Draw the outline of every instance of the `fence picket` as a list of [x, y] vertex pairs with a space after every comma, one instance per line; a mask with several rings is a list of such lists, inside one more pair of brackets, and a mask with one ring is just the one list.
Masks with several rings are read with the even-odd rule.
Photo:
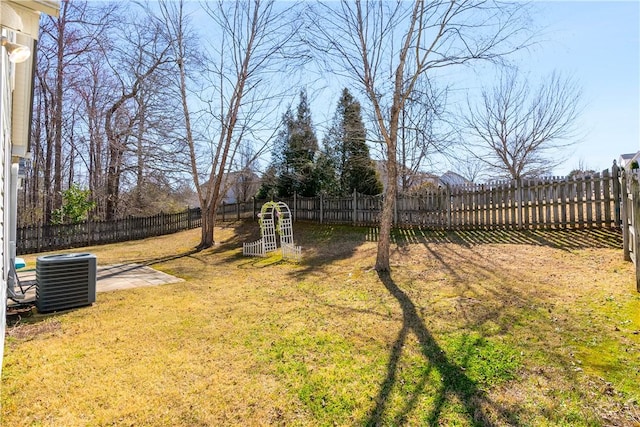
[[[616, 219], [623, 217], [622, 224], [630, 217], [626, 198], [616, 193], [626, 191], [625, 181], [619, 183], [618, 172], [614, 165], [614, 171], [581, 178], [525, 179], [518, 181], [497, 181], [479, 185], [473, 184], [448, 186], [418, 195], [398, 195], [396, 203], [397, 226], [422, 226], [445, 229], [485, 228], [489, 229], [512, 228], [553, 228], [618, 227], [621, 223]], [[175, 214], [162, 213], [150, 217], [126, 218], [109, 222], [99, 221], [74, 225], [18, 227], [17, 246], [18, 253], [23, 254], [92, 244], [109, 243], [158, 235], [201, 226], [200, 209], [191, 209]], [[281, 200], [291, 206], [296, 219], [325, 223], [361, 225], [378, 225], [383, 197], [354, 194], [347, 197], [295, 197]], [[253, 219], [263, 202], [254, 199], [248, 202], [222, 203], [217, 214], [224, 220]]]

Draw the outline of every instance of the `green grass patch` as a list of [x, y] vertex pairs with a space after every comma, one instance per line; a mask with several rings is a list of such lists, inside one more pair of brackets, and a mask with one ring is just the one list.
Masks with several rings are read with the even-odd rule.
[[485, 338], [476, 333], [453, 334], [442, 347], [451, 355], [452, 362], [463, 369], [471, 380], [484, 389], [488, 389], [492, 386], [500, 385], [515, 378], [518, 370], [521, 366], [521, 357], [518, 349], [512, 345], [496, 339]]
[[[277, 253], [267, 258], [242, 258], [241, 245], [258, 234], [257, 223], [230, 223], [216, 230], [216, 247], [195, 253], [199, 230], [153, 239], [82, 249], [97, 254], [99, 264], [140, 263], [180, 276], [186, 281], [169, 285], [101, 293], [92, 307], [26, 318], [7, 329], [0, 413], [3, 425], [174, 425], [178, 426], [245, 425], [330, 426], [336, 425], [557, 426], [634, 425], [640, 421], [640, 334], [640, 298], [635, 290], [632, 264], [623, 261], [616, 232], [536, 232], [395, 230], [391, 276], [378, 276], [374, 270], [377, 229], [295, 223], [296, 243], [303, 246], [301, 263], [283, 262]], [[36, 256], [26, 257], [32, 266]]]

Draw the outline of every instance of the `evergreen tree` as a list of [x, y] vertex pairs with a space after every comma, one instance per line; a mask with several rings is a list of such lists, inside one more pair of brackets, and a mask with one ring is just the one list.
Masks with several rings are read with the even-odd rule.
[[354, 190], [361, 194], [374, 195], [382, 192], [382, 184], [370, 156], [369, 149], [366, 143], [366, 132], [361, 115], [361, 107], [358, 101], [353, 98], [349, 91], [345, 88], [338, 103], [334, 117], [332, 126], [324, 140], [325, 151], [330, 158], [335, 171], [335, 177], [333, 181], [333, 187], [329, 192], [333, 194], [345, 196], [351, 194]]
[[303, 89], [300, 93], [300, 99], [295, 116], [290, 109], [283, 115], [283, 126], [277, 138], [273, 155], [273, 165], [275, 169], [277, 178], [277, 195], [281, 197], [289, 197], [295, 194], [308, 197], [318, 195], [322, 181], [321, 172], [317, 167], [316, 160], [318, 149], [318, 144], [311, 118], [311, 114], [306, 93]]
[[269, 199], [273, 200], [277, 196], [278, 182], [276, 172], [276, 167], [272, 163], [264, 173], [262, 177], [262, 182], [261, 186], [256, 195], [256, 199]]

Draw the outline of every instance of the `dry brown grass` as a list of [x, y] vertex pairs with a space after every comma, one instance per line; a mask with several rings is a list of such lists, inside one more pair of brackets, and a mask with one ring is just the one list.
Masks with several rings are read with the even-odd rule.
[[304, 247], [302, 264], [283, 263], [276, 257], [261, 259], [241, 257], [241, 242], [258, 238], [256, 225], [233, 224], [216, 231], [221, 244], [205, 252], [191, 252], [199, 237], [198, 230], [158, 238], [85, 249], [97, 255], [99, 263], [142, 262], [187, 280], [176, 284], [99, 294], [95, 306], [52, 315], [38, 315], [8, 330], [2, 381], [2, 425], [399, 425], [631, 425], [638, 420], [640, 348], [640, 299], [635, 290], [632, 265], [623, 261], [616, 232], [468, 232], [452, 233], [406, 230], [396, 233], [392, 276], [378, 276], [373, 269], [376, 230], [299, 224], [295, 225], [296, 241]]

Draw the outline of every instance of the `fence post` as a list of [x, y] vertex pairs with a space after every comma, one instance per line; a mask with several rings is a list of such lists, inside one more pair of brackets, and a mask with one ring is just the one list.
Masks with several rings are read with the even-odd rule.
[[355, 227], [357, 223], [357, 191], [354, 187], [353, 194], [353, 211], [352, 216], [353, 214], [352, 223]]
[[319, 204], [320, 202], [319, 211], [319, 220], [320, 224], [323, 224], [323, 202], [324, 204], [323, 196], [323, 192], [321, 192], [319, 196]]
[[631, 261], [629, 246], [629, 234], [630, 232], [629, 227], [628, 208], [629, 198], [628, 193], [629, 187], [626, 176], [626, 171], [622, 170], [620, 176], [621, 209], [621, 222], [623, 237], [623, 255], [625, 261]]
[[451, 230], [452, 226], [452, 217], [451, 200], [451, 196], [450, 187], [448, 183], [446, 186], [445, 195], [447, 214], [447, 230]]
[[236, 200], [236, 218], [239, 222], [240, 218], [240, 204], [239, 200]]
[[634, 173], [630, 178], [631, 187], [631, 191], [633, 199], [632, 210], [632, 219], [634, 237], [633, 238], [633, 249], [635, 261], [636, 285], [637, 291], [640, 292], [640, 181], [639, 183], [640, 175]]
[[256, 196], [252, 197], [253, 206], [252, 211], [252, 220], [255, 220], [256, 216]]
[[617, 226], [622, 226], [625, 224], [621, 224], [621, 200], [622, 194], [619, 176], [620, 169], [617, 165], [616, 160], [613, 160], [613, 163], [611, 171], [614, 202], [614, 207], [615, 217], [614, 221]]
[[294, 221], [297, 220], [297, 194], [295, 191], [293, 197], [294, 212], [293, 216]]
[[516, 193], [517, 215], [517, 228], [522, 230], [523, 226], [523, 219], [522, 196], [522, 185], [521, 180], [519, 177], [516, 181]]

